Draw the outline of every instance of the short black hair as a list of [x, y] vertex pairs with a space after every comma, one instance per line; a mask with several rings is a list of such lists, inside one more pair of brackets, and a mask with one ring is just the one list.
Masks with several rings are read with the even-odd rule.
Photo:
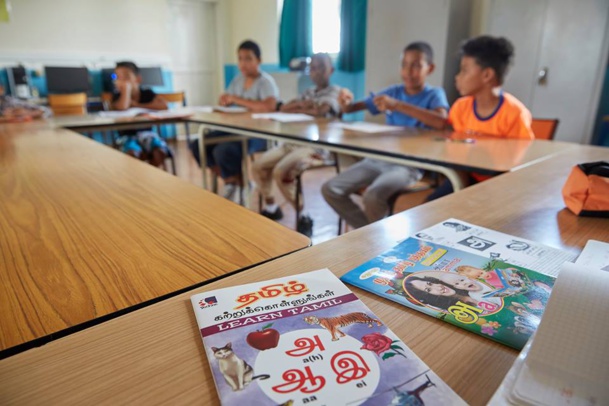
[[461, 56], [466, 56], [474, 58], [477, 64], [484, 68], [490, 68], [494, 70], [498, 83], [502, 85], [514, 55], [514, 48], [511, 42], [507, 39], [503, 37], [494, 37], [485, 35], [466, 40], [461, 46]]
[[426, 42], [420, 41], [416, 41], [418, 42], [413, 42], [409, 44], [404, 48], [403, 53], [410, 51], [418, 51], [424, 54], [428, 63], [433, 65], [433, 50], [431, 46]]
[[261, 51], [259, 45], [255, 42], [251, 40], [247, 40], [245, 41], [244, 41], [239, 45], [238, 50], [251, 50], [259, 61], [261, 58]]
[[122, 61], [116, 63], [116, 68], [125, 68], [131, 70], [135, 75], [139, 75], [140, 74], [140, 70], [138, 66], [133, 62], [129, 61]]

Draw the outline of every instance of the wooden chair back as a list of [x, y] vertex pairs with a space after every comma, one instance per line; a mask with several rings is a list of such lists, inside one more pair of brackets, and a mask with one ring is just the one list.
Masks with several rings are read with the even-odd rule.
[[180, 103], [184, 106], [186, 106], [186, 103], [185, 92], [183, 91], [179, 92], [167, 93], [158, 93], [158, 95], [164, 99], [167, 103]]
[[62, 94], [52, 94], [48, 95], [48, 103], [55, 116], [72, 115], [83, 115], [87, 114], [87, 95], [84, 93]]

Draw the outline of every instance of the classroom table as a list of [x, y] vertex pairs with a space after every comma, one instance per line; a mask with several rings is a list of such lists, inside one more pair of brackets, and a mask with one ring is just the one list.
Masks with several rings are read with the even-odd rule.
[[[410, 166], [443, 174], [452, 182], [455, 191], [463, 188], [463, 183], [457, 171], [473, 171], [489, 175], [493, 175], [517, 169], [571, 148], [573, 144], [538, 140], [502, 139], [499, 144], [496, 137], [480, 135], [463, 134], [444, 131], [397, 127], [395, 131], [376, 133], [369, 133], [341, 128], [338, 120], [322, 119], [301, 122], [283, 123], [266, 119], [252, 118], [251, 113], [203, 113], [199, 112], [187, 118], [189, 122], [199, 123], [210, 129], [224, 131], [243, 136], [262, 138], [308, 146], [314, 144], [329, 151], [363, 157], [368, 157], [398, 164]], [[199, 130], [200, 137], [204, 140], [204, 132]], [[205, 154], [201, 153], [203, 169]], [[202, 151], [204, 147], [204, 141], [200, 146]]]
[[147, 164], [68, 130], [53, 128], [46, 122], [0, 125], [0, 358], [103, 321], [243, 269], [309, 246], [311, 240], [298, 233]]
[[[576, 217], [565, 208], [560, 192], [573, 164], [608, 159], [609, 148], [576, 146], [568, 151], [516, 171], [504, 174], [433, 202], [425, 204], [320, 244], [225, 278], [50, 343], [0, 361], [0, 404], [51, 404], [219, 404], [218, 399], [189, 298], [191, 294], [324, 268], [340, 275], [381, 253], [415, 232], [451, 217], [576, 253], [580, 252], [588, 239], [609, 241], [609, 218]], [[359, 289], [351, 287], [370, 309], [390, 328], [434, 371], [467, 402], [473, 405], [485, 404], [496, 390], [518, 353], [510, 348]]]
[[[87, 116], [58, 118], [53, 120], [54, 125], [84, 132], [100, 130], [136, 128], [141, 126], [183, 122], [201, 124], [199, 134], [203, 142], [199, 144], [202, 152], [205, 146], [204, 128], [228, 132], [243, 137], [255, 137], [278, 141], [288, 141], [295, 144], [307, 146], [315, 145], [333, 152], [382, 160], [444, 174], [451, 182], [455, 190], [463, 189], [463, 183], [457, 171], [474, 171], [485, 174], [494, 175], [514, 170], [547, 158], [557, 153], [568, 150], [573, 144], [558, 141], [505, 139], [498, 143], [496, 137], [397, 127], [395, 131], [379, 133], [367, 133], [344, 129], [338, 126], [339, 121], [330, 119], [316, 119], [311, 121], [284, 123], [263, 119], [255, 119], [248, 113], [197, 112], [191, 115], [157, 120], [147, 117], [112, 119], [91, 115]], [[201, 152], [202, 167], [205, 174], [205, 154]], [[207, 189], [207, 176], [203, 176], [203, 187]]]

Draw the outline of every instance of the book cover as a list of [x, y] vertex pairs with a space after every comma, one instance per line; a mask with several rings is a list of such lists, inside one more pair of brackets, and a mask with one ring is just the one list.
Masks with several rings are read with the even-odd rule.
[[553, 285], [556, 278], [493, 258], [488, 258], [415, 238], [408, 238], [392, 249], [361, 265], [341, 277], [343, 281], [478, 334], [520, 350], [538, 326]]
[[325, 269], [277, 279], [211, 291], [192, 296], [191, 300], [219, 397], [223, 405], [382, 405], [465, 404], [462, 400], [431, 370], [329, 270]]

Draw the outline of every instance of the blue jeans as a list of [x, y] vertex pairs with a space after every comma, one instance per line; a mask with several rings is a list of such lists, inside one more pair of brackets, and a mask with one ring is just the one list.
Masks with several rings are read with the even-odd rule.
[[[221, 175], [223, 179], [233, 176], [240, 175], [242, 171], [241, 164], [243, 159], [241, 142], [237, 141], [210, 145], [206, 145], [206, 151], [207, 167], [217, 166], [216, 165], [220, 167]], [[256, 152], [266, 150], [266, 140], [262, 139], [250, 138], [247, 140], [248, 154]], [[200, 164], [199, 140], [197, 139], [190, 142], [190, 148], [196, 161]], [[206, 139], [226, 136], [231, 134], [223, 131], [211, 131], [204, 135]]]

